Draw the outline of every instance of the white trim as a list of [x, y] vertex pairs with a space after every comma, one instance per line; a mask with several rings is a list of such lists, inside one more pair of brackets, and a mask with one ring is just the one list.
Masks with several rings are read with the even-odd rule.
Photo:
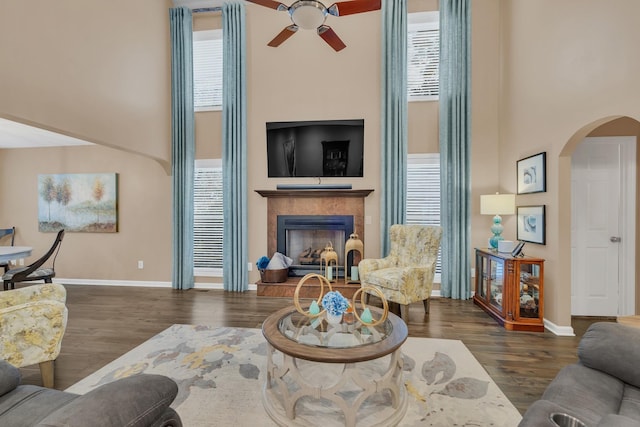
[[[165, 288], [172, 288], [172, 282], [153, 281], [138, 281], [116, 280], [88, 279], [77, 279], [55, 278], [52, 282], [65, 285], [79, 285], [102, 286], [144, 287]], [[217, 289], [224, 290], [223, 283], [204, 283], [196, 282], [194, 288], [197, 289]], [[248, 286], [248, 291], [257, 290], [257, 285], [251, 282]]]
[[222, 167], [222, 160], [220, 159], [196, 159], [195, 162], [195, 168], [218, 168]]
[[194, 276], [199, 277], [223, 277], [223, 269], [221, 268], [194, 268]]
[[575, 332], [571, 326], [561, 326], [557, 325], [545, 318], [543, 320], [545, 328], [551, 332], [558, 336], [568, 336], [572, 337], [575, 336]]
[[620, 137], [621, 157], [621, 179], [620, 222], [622, 226], [620, 236], [630, 236], [622, 239], [620, 258], [620, 276], [619, 315], [632, 315], [636, 313], [635, 300], [635, 276], [636, 266], [635, 261], [636, 229], [635, 225], [636, 201], [636, 185], [637, 181], [636, 170], [636, 137]]

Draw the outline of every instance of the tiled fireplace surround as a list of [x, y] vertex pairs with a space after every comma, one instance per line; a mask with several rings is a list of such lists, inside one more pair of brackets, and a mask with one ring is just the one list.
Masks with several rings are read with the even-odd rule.
[[[286, 215], [318, 216], [327, 215], [352, 215], [354, 220], [354, 230], [365, 245], [364, 238], [364, 199], [374, 190], [351, 190], [297, 189], [295, 190], [255, 190], [262, 196], [267, 198], [267, 246], [268, 254], [271, 255], [277, 251], [277, 237], [278, 215]], [[300, 277], [290, 277], [285, 283], [267, 283], [257, 282], [258, 296], [273, 296], [292, 297]], [[332, 288], [339, 290], [348, 297], [359, 288], [358, 284], [344, 284], [345, 279], [341, 278], [332, 283]], [[305, 284], [300, 293], [300, 297], [317, 297], [318, 293], [316, 288], [318, 284], [316, 279]]]

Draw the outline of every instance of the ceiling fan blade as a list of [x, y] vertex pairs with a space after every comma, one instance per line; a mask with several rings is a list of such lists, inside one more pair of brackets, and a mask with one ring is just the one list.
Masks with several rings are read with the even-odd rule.
[[327, 10], [329, 14], [336, 16], [342, 16], [378, 10], [381, 8], [381, 0], [353, 0], [347, 1], [337, 2], [330, 6]]
[[329, 26], [323, 25], [317, 28], [317, 32], [320, 37], [332, 47], [335, 51], [339, 51], [345, 48], [347, 46], [343, 42]]
[[286, 27], [273, 39], [268, 43], [268, 46], [273, 47], [277, 47], [285, 41], [295, 33], [299, 28], [295, 25], [291, 25]]
[[284, 4], [274, 0], [246, 0], [248, 1], [259, 5], [277, 10], [283, 11], [284, 10], [288, 10], [288, 6], [284, 5]]

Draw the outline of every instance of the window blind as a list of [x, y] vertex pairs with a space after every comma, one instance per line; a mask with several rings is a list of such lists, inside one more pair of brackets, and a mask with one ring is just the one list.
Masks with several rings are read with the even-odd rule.
[[193, 40], [193, 61], [194, 83], [194, 108], [198, 111], [221, 108], [222, 104], [222, 72], [223, 68], [222, 45], [222, 30], [194, 31]]
[[223, 201], [222, 178], [222, 169], [220, 161], [211, 161], [205, 162], [197, 161], [194, 173], [194, 267], [197, 275], [221, 275], [223, 251]]
[[[425, 154], [415, 155], [408, 155], [407, 174], [406, 219], [406, 224], [418, 224], [440, 226], [440, 163], [438, 154]], [[441, 254], [439, 253], [436, 268], [436, 274], [441, 273]]]
[[407, 50], [407, 85], [409, 101], [430, 100], [438, 99], [439, 91], [439, 37], [439, 25], [437, 12], [430, 12], [426, 14], [410, 14], [410, 16], [417, 15], [413, 17], [414, 23], [410, 22], [408, 27]]

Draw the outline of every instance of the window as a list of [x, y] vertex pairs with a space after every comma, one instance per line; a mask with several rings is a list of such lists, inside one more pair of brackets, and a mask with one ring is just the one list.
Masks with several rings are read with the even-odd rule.
[[421, 12], [409, 14], [408, 19], [407, 60], [407, 73], [408, 101], [414, 101], [437, 100], [439, 92], [439, 41], [440, 37], [439, 30], [439, 12]]
[[[407, 174], [406, 219], [406, 224], [418, 224], [440, 226], [440, 158], [439, 154], [412, 154], [408, 155]], [[439, 253], [436, 268], [437, 281], [439, 281], [439, 277], [441, 270], [441, 256]]]
[[196, 276], [222, 276], [223, 258], [223, 202], [222, 169], [221, 160], [196, 160], [194, 179], [194, 268]]
[[194, 105], [195, 111], [219, 110], [222, 106], [222, 74], [223, 66], [222, 43], [222, 30], [208, 30], [206, 31], [197, 31], [193, 33], [193, 62], [194, 84]]

